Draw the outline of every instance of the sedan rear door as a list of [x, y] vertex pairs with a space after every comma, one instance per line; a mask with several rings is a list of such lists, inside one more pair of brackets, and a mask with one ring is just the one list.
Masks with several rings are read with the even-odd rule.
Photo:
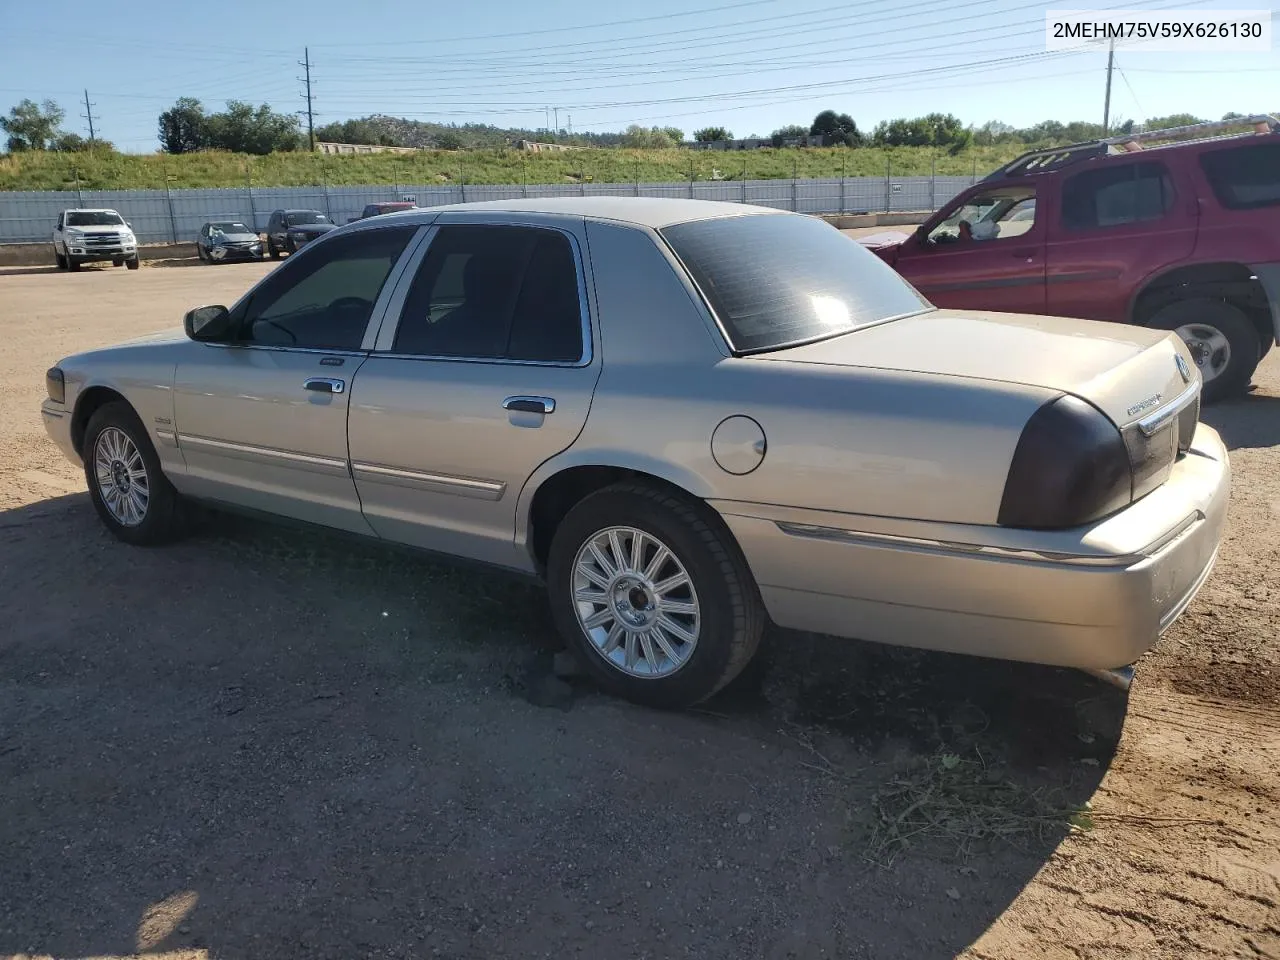
[[352, 386], [348, 433], [353, 474], [366, 519], [380, 537], [508, 567], [529, 566], [514, 545], [516, 501], [526, 481], [543, 462], [571, 445], [584, 426], [601, 364], [592, 340], [583, 219], [565, 217], [555, 225], [512, 222], [481, 214], [442, 214], [418, 263], [405, 271], [372, 354], [361, 367]]

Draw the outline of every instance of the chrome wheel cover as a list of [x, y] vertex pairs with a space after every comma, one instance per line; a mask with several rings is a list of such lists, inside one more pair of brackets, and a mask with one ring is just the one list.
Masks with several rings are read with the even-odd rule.
[[578, 621], [594, 650], [612, 667], [629, 676], [642, 679], [669, 677], [688, 663], [699, 639], [701, 623], [700, 605], [694, 584], [680, 560], [665, 544], [651, 534], [633, 527], [615, 526], [598, 531], [585, 541], [575, 557], [572, 576], [573, 604]]
[[1202, 323], [1189, 323], [1178, 327], [1175, 332], [1186, 344], [1201, 373], [1202, 381], [1207, 384], [1223, 373], [1231, 361], [1231, 346], [1226, 336], [1218, 328]]
[[136, 527], [145, 520], [149, 503], [150, 485], [145, 463], [137, 446], [124, 430], [110, 425], [97, 436], [94, 448], [94, 473], [100, 497], [109, 514], [124, 527]]

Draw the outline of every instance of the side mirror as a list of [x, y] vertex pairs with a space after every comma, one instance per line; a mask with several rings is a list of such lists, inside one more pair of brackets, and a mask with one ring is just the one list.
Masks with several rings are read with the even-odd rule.
[[226, 339], [231, 331], [231, 316], [229, 311], [224, 305], [211, 305], [196, 308], [187, 312], [184, 317], [184, 331], [190, 339], [200, 342], [218, 342]]
[[131, 230], [132, 226], [132, 225], [131, 221], [126, 221], [126, 227], [130, 228]]

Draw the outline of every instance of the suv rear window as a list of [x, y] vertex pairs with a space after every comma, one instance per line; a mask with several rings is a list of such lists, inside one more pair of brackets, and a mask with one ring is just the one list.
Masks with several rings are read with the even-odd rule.
[[1228, 209], [1251, 209], [1280, 204], [1280, 143], [1267, 143], [1205, 153], [1200, 156], [1201, 165], [1220, 204]]
[[741, 354], [790, 346], [838, 335], [873, 323], [930, 309], [931, 305], [894, 270], [860, 244], [817, 218], [788, 214], [754, 214], [689, 222], [666, 227], [659, 231], [690, 274], [723, 327], [731, 348]]

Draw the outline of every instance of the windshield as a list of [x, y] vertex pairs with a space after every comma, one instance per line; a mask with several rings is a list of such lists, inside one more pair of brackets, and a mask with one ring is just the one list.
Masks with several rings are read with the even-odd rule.
[[66, 226], [120, 226], [124, 224], [122, 217], [117, 213], [109, 211], [76, 211], [67, 213]]
[[688, 222], [659, 230], [689, 272], [721, 324], [733, 350], [740, 353], [769, 350], [838, 335], [872, 323], [931, 309], [931, 305], [889, 266], [857, 242], [821, 220], [809, 216], [758, 214]]
[[252, 233], [245, 225], [239, 222], [215, 222], [210, 224], [210, 233], [216, 232], [226, 234], [247, 234]]
[[289, 226], [293, 226], [313, 224], [326, 224], [330, 222], [324, 215], [316, 211], [301, 211], [299, 212], [291, 212], [286, 215], [286, 221]]

